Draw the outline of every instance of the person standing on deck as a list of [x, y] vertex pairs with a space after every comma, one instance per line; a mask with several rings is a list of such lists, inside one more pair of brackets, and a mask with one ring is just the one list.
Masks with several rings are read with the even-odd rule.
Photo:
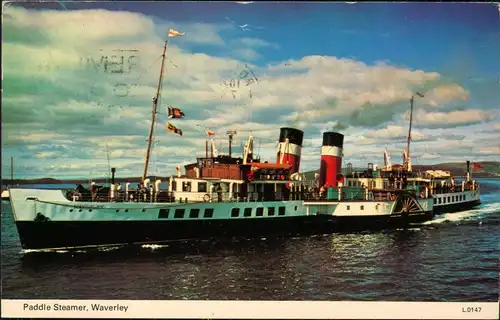
[[321, 200], [322, 198], [323, 200], [324, 196], [326, 189], [326, 184], [322, 186], [319, 191], [319, 196]]

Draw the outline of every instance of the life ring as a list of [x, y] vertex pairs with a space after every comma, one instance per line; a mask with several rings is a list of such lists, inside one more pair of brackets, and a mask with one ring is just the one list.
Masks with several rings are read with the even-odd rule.
[[203, 201], [205, 202], [209, 202], [210, 200], [210, 195], [209, 194], [205, 194], [203, 197]]

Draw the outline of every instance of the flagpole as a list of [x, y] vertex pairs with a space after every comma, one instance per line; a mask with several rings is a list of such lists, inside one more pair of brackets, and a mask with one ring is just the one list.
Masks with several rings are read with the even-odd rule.
[[159, 98], [164, 69], [164, 65], [166, 54], [168, 39], [167, 39], [164, 46], [163, 50], [161, 68], [158, 83], [156, 94], [153, 100], [152, 115], [152, 120], [148, 140], [147, 150], [146, 155], [143, 173], [142, 176], [142, 182], [144, 182], [146, 178], [149, 161], [150, 157], [151, 147], [156, 119], [157, 111], [158, 98]]

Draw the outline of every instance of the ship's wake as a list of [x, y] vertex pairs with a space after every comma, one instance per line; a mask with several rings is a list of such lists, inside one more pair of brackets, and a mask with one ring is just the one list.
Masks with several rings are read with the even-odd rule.
[[76, 247], [72, 248], [59, 248], [37, 249], [24, 249], [20, 252], [23, 254], [38, 253], [58, 253], [62, 254], [69, 253], [86, 253], [91, 251], [94, 252], [105, 252], [114, 251], [120, 249], [125, 245], [97, 245], [95, 246]]
[[424, 225], [430, 225], [446, 223], [448, 222], [457, 223], [464, 221], [476, 221], [481, 222], [481, 219], [485, 217], [494, 213], [500, 213], [500, 203], [490, 203], [492, 204], [487, 204], [482, 207], [460, 212], [452, 213], [448, 213], [435, 216], [433, 220], [427, 221], [421, 224]]
[[153, 251], [159, 249], [169, 247], [169, 245], [167, 244], [143, 244], [142, 246], [141, 244], [141, 249], [145, 249]]

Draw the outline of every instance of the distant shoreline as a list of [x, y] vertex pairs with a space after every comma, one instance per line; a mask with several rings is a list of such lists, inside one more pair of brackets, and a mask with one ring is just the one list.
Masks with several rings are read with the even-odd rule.
[[[45, 184], [49, 185], [64, 184], [85, 184], [89, 182], [89, 179], [70, 179], [66, 180], [50, 178], [41, 178], [39, 179], [16, 179], [12, 180], [8, 179], [2, 179], [2, 186], [7, 185], [18, 185]], [[141, 183], [141, 178], [135, 177], [130, 178], [115, 178], [115, 183], [127, 183], [136, 184]], [[110, 178], [99, 178], [91, 180], [97, 184], [103, 184], [112, 182]], [[162, 180], [162, 182], [168, 181], [170, 177], [156, 177], [155, 181], [156, 180]]]
[[[59, 179], [44, 177], [45, 178], [29, 179], [2, 179], [2, 186], [10, 185], [43, 184], [84, 184], [88, 183], [89, 179]], [[471, 162], [471, 173], [473, 178], [500, 178], [500, 162], [495, 161]], [[448, 171], [456, 178], [464, 178], [466, 173], [466, 163], [465, 162], [445, 163], [430, 165], [413, 165], [414, 171], [439, 170]], [[115, 183], [125, 183], [129, 182], [133, 184], [141, 183], [141, 177], [115, 177]], [[92, 180], [97, 184], [109, 183], [111, 180], [110, 176], [107, 178], [96, 178]], [[168, 176], [149, 177], [153, 180], [159, 179], [165, 182], [170, 179], [170, 175]], [[302, 172], [307, 176], [312, 176], [320, 170], [312, 170], [310, 171]], [[473, 164], [478, 164], [483, 167], [478, 170], [472, 169]], [[354, 168], [357, 170], [367, 170], [362, 168]]]

